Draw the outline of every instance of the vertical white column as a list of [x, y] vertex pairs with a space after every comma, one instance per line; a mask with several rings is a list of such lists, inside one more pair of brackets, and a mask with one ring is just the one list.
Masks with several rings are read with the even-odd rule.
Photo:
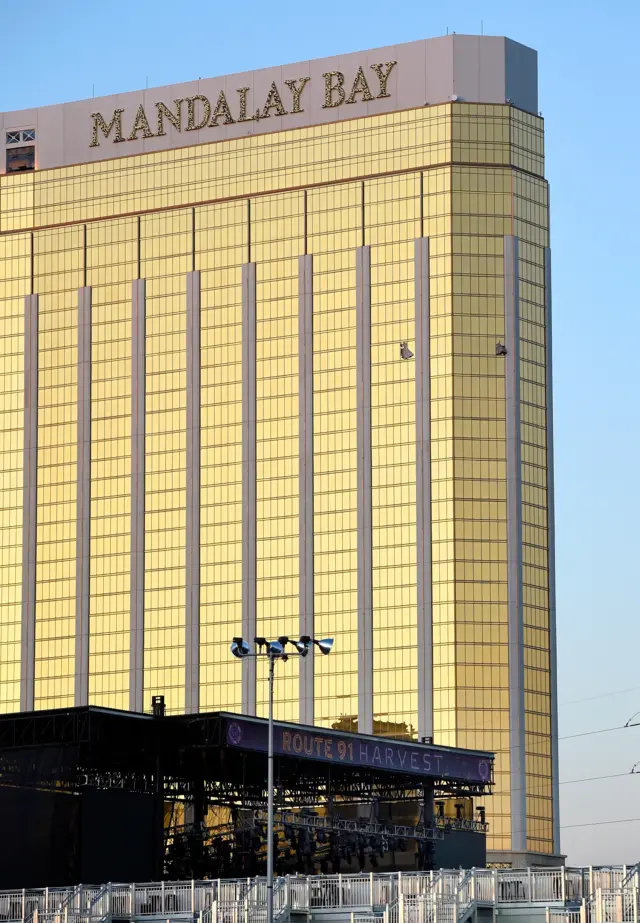
[[38, 295], [25, 296], [24, 351], [24, 424], [23, 447], [23, 519], [22, 554], [21, 654], [20, 711], [33, 711], [35, 699], [35, 616], [36, 582], [37, 513], [38, 388]]
[[431, 410], [430, 387], [430, 308], [429, 239], [423, 237], [415, 240], [415, 317], [416, 339], [416, 443], [417, 561], [418, 719], [418, 737], [433, 737], [433, 639], [432, 574], [432, 508], [431, 485]]
[[132, 283], [132, 377], [131, 470], [131, 587], [130, 656], [130, 710], [144, 712], [144, 584], [145, 552], [145, 468], [146, 342], [146, 280], [138, 279]]
[[504, 274], [505, 342], [507, 353], [505, 359], [507, 513], [507, 564], [509, 679], [510, 750], [512, 850], [525, 851], [527, 842], [526, 821], [526, 794], [523, 615], [522, 584], [522, 487], [520, 387], [520, 334], [518, 238], [506, 235], [504, 242]]
[[553, 849], [556, 854], [561, 854], [560, 836], [559, 779], [558, 724], [557, 666], [556, 603], [555, 534], [554, 438], [553, 400], [552, 349], [552, 301], [551, 278], [551, 248], [545, 248], [544, 259], [545, 305], [545, 329], [546, 407], [547, 483], [548, 550], [549, 605], [550, 684], [551, 700], [551, 735], [553, 826]]
[[[299, 635], [313, 637], [314, 631], [314, 511], [313, 422], [313, 257], [309, 255], [299, 256], [299, 500]], [[312, 648], [306, 658], [300, 658], [300, 703], [299, 720], [301, 724], [314, 725], [314, 657]]]
[[371, 293], [370, 246], [360, 246], [356, 254], [356, 385], [357, 389], [356, 408], [357, 443], [357, 600], [358, 622], [358, 732], [373, 734], [373, 630], [372, 549], [372, 458], [371, 435]]
[[201, 475], [201, 282], [200, 271], [191, 271], [187, 276], [187, 428], [186, 458], [187, 472], [186, 492], [187, 498], [186, 521], [186, 594], [185, 627], [185, 713], [197, 713], [199, 708], [200, 644], [200, 519]]
[[[256, 632], [257, 556], [257, 536], [256, 391], [256, 263], [249, 262], [242, 266], [242, 400], [243, 407], [242, 444], [242, 484], [243, 506], [242, 533], [242, 637], [252, 645]], [[244, 658], [242, 664], [242, 713], [252, 715], [256, 714], [256, 658]]]
[[76, 628], [75, 651], [75, 690], [74, 701], [76, 706], [87, 705], [89, 700], [89, 644], [90, 560], [91, 486], [91, 456], [92, 318], [92, 294], [90, 286], [78, 290], [77, 415], [77, 513], [76, 536]]

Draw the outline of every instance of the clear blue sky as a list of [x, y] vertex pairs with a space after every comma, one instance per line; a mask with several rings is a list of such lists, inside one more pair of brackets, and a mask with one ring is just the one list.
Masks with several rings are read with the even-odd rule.
[[[640, 466], [639, 385], [640, 301], [638, 293], [640, 195], [638, 177], [640, 134], [638, 111], [640, 4], [631, 0], [538, 0], [536, 4], [508, 0], [464, 0], [426, 6], [411, 0], [365, 3], [224, 3], [170, 3], [165, 0], [63, 0], [59, 3], [34, 0], [26, 5], [0, 0], [0, 111], [68, 101], [117, 92], [211, 76], [428, 37], [451, 31], [486, 34], [504, 34], [539, 51], [540, 105], [546, 122], [547, 174], [551, 184], [554, 311], [560, 736], [624, 724], [640, 707], [640, 626], [638, 599], [640, 576]], [[563, 848], [572, 864], [640, 861], [640, 823], [572, 828], [567, 825], [640, 816], [640, 775], [561, 786]], [[640, 727], [561, 742], [561, 781], [628, 772], [640, 756]], [[605, 693], [631, 688], [635, 691], [601, 697]]]

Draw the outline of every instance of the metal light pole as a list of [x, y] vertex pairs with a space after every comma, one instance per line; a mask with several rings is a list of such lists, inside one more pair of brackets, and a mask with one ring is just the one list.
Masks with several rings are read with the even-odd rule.
[[273, 836], [274, 818], [274, 770], [273, 747], [273, 701], [274, 679], [275, 655], [268, 652], [269, 666], [268, 684], [269, 688], [268, 733], [268, 794], [267, 853], [267, 923], [273, 923], [273, 884], [274, 862]]
[[[267, 656], [269, 665], [268, 676], [268, 771], [267, 775], [268, 799], [267, 811], [268, 815], [267, 832], [267, 923], [273, 923], [274, 837], [274, 773], [273, 732], [274, 728], [273, 713], [275, 661], [279, 659], [285, 661], [293, 654], [305, 658], [314, 643], [324, 655], [328, 655], [333, 645], [333, 639], [316, 640], [308, 636], [302, 636], [298, 641], [281, 636], [277, 641], [268, 641], [264, 638], [255, 638], [256, 651], [252, 653], [248, 643], [241, 637], [232, 638], [231, 653], [238, 658]], [[285, 646], [291, 642], [296, 652], [285, 651]]]

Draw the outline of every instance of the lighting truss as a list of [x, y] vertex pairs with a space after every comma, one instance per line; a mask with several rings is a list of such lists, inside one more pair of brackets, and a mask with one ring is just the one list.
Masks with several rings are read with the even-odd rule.
[[[419, 840], [444, 839], [444, 828], [425, 825], [418, 825], [414, 826], [346, 819], [334, 816], [323, 816], [302, 814], [295, 812], [275, 810], [275, 820], [283, 826], [297, 827], [317, 830], [341, 832], [371, 836], [390, 837]], [[266, 822], [266, 811], [256, 811], [255, 820], [262, 822]]]

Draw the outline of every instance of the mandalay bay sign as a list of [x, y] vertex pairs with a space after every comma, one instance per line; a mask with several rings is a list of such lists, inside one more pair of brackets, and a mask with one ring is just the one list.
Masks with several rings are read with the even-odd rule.
[[[107, 114], [96, 112], [91, 114], [92, 125], [90, 147], [97, 147], [105, 140], [117, 143], [164, 136], [168, 124], [178, 131], [194, 131], [245, 122], [254, 122], [272, 117], [304, 112], [305, 101], [313, 91], [311, 77], [304, 76], [284, 81], [282, 87], [272, 82], [265, 99], [254, 100], [251, 86], [238, 87], [234, 95], [222, 90], [214, 100], [200, 94], [174, 100], [170, 103], [156, 102], [152, 109], [141, 104], [135, 112], [118, 108]], [[390, 97], [387, 86], [389, 77], [397, 62], [392, 61], [384, 63], [372, 63], [367, 70], [360, 66], [352, 77], [338, 70], [324, 73], [320, 90], [323, 95], [322, 109]]]

